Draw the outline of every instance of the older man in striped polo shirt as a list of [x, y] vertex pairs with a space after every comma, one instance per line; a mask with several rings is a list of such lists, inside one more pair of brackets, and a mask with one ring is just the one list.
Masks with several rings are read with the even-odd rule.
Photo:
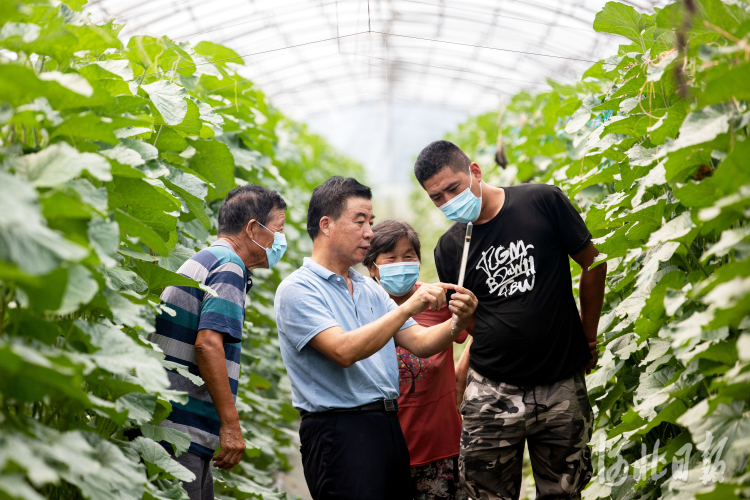
[[[217, 241], [209, 247], [198, 252], [181, 266], [178, 272], [211, 288], [216, 295], [192, 287], [174, 286], [165, 289], [161, 298], [167, 310], [156, 319], [156, 331], [152, 338], [163, 350], [168, 360], [184, 365], [192, 374], [203, 378], [204, 385], [199, 385], [175, 371], [169, 371], [171, 388], [189, 393], [188, 404], [173, 404], [171, 415], [159, 425], [186, 432], [191, 438], [190, 450], [175, 459], [195, 474], [196, 480], [183, 484], [191, 500], [213, 499], [212, 458], [218, 468], [229, 469], [241, 461], [245, 447], [235, 403], [240, 369], [240, 357], [246, 293], [252, 285], [250, 269], [274, 267], [283, 254], [287, 244], [283, 233], [286, 203], [277, 192], [256, 185], [246, 185], [230, 191], [218, 213], [219, 232]], [[217, 457], [212, 456], [220, 444], [221, 450]]]

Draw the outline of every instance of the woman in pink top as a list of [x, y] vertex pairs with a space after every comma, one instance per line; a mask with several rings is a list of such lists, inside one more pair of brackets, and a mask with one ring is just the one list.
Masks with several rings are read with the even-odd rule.
[[[457, 410], [457, 380], [453, 359], [453, 346], [429, 358], [418, 358], [403, 348], [397, 347], [399, 370], [399, 420], [409, 449], [412, 478], [418, 500], [445, 499], [467, 499], [459, 483], [457, 461], [461, 431], [461, 418]], [[417, 281], [421, 257], [419, 236], [409, 224], [387, 218], [373, 228], [374, 235], [364, 263], [373, 278], [381, 284], [398, 305], [410, 297], [419, 285]], [[412, 317], [421, 326], [432, 326], [450, 319], [451, 313], [446, 307], [436, 311], [429, 310]], [[456, 333], [456, 342], [463, 343], [468, 335], [466, 331]]]

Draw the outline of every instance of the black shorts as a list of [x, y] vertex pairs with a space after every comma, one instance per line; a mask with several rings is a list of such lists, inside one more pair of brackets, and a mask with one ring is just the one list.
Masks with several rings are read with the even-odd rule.
[[301, 452], [305, 478], [313, 500], [345, 499], [350, 500], [411, 500], [413, 496], [408, 449], [396, 413], [371, 411], [367, 412], [335, 412], [314, 414], [304, 419], [300, 427]]

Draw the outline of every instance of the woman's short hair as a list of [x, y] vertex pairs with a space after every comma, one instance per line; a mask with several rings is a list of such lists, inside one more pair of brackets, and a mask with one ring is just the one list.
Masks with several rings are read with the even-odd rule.
[[392, 251], [402, 237], [407, 237], [415, 252], [421, 262], [421, 246], [418, 234], [411, 225], [405, 222], [392, 219], [385, 219], [372, 228], [374, 235], [370, 244], [371, 245], [364, 259], [363, 264], [367, 267], [374, 263], [378, 256], [382, 253]]

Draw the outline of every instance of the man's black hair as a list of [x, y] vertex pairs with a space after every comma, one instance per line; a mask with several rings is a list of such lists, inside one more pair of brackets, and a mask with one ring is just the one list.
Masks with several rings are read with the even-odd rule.
[[282, 197], [275, 191], [258, 185], [248, 184], [233, 189], [228, 193], [219, 210], [218, 217], [218, 235], [235, 235], [242, 231], [250, 220], [254, 219], [264, 225], [268, 224], [271, 213], [275, 208], [285, 210], [287, 205]]
[[321, 185], [317, 186], [314, 190], [309, 204], [307, 222], [307, 231], [313, 242], [320, 231], [320, 220], [327, 215], [334, 221], [338, 219], [346, 209], [348, 199], [355, 198], [372, 199], [372, 193], [370, 188], [360, 183], [354, 178], [345, 178], [338, 176], [332, 176]]
[[364, 266], [368, 267], [375, 262], [377, 258], [380, 254], [392, 251], [402, 237], [406, 237], [413, 248], [419, 261], [421, 262], [421, 246], [418, 234], [411, 225], [405, 222], [389, 218], [382, 221], [372, 228], [374, 234], [371, 240], [369, 248], [363, 262]]
[[431, 143], [424, 148], [420, 153], [414, 166], [414, 172], [415, 176], [422, 186], [428, 180], [446, 167], [450, 168], [455, 172], [464, 171], [468, 173], [471, 162], [468, 156], [456, 145], [446, 140], [440, 140]]

